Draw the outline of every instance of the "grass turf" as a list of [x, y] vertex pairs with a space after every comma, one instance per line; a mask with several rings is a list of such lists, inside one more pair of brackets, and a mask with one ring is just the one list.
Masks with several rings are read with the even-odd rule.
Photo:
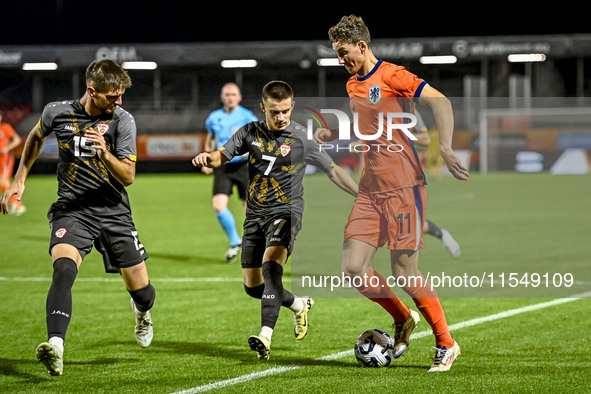
[[[259, 363], [247, 344], [248, 336], [259, 331], [260, 304], [244, 294], [239, 264], [224, 264], [223, 254], [228, 245], [211, 209], [211, 178], [201, 175], [140, 175], [129, 189], [136, 224], [143, 244], [151, 255], [147, 265], [158, 296], [152, 312], [156, 339], [148, 349], [141, 349], [135, 342], [129, 296], [117, 275], [103, 273], [101, 258], [95, 251], [85, 259], [73, 289], [74, 311], [66, 342], [64, 377], [50, 377], [34, 355], [35, 346], [45, 339], [45, 300], [52, 272], [47, 247], [49, 231], [45, 213], [56, 197], [56, 177], [30, 176], [23, 200], [29, 211], [21, 217], [0, 217], [0, 322], [3, 354], [0, 358], [0, 391], [24, 393], [105, 392], [130, 393], [169, 393], [271, 370], [274, 374], [229, 385], [221, 383], [218, 392], [347, 392], [436, 391], [587, 392], [591, 359], [588, 338], [591, 321], [587, 298], [455, 330], [453, 334], [463, 352], [448, 374], [426, 374], [433, 355], [433, 338], [429, 335], [412, 340], [408, 353], [387, 369], [360, 368], [351, 353], [331, 360], [321, 358], [352, 349], [356, 336], [370, 328], [390, 329], [389, 317], [374, 303], [355, 297], [319, 297], [311, 315], [311, 333], [302, 341], [294, 340], [291, 313], [284, 308], [279, 316], [269, 362]], [[473, 177], [465, 184], [448, 178], [430, 182], [427, 217], [452, 231], [462, 248], [462, 256], [457, 260], [450, 257], [437, 239], [425, 235], [425, 248], [421, 253], [422, 271], [475, 272], [573, 271], [579, 284], [563, 291], [573, 294], [589, 290], [589, 251], [590, 176], [561, 176], [502, 173]], [[304, 225], [284, 279], [287, 288], [310, 260], [338, 268], [340, 261], [339, 237], [345, 217], [340, 212], [353, 202], [320, 174], [305, 178], [307, 202]], [[556, 294], [550, 289], [521, 288], [522, 292], [510, 298], [499, 287], [441, 299], [449, 322], [453, 324], [545, 301]], [[375, 263], [387, 275], [387, 257], [380, 250]], [[239, 223], [243, 217], [234, 196], [230, 205]], [[415, 332], [429, 330], [423, 320]]]

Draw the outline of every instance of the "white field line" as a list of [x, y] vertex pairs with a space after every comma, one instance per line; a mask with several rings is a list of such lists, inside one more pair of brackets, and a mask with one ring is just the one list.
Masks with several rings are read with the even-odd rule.
[[[187, 282], [241, 282], [244, 280], [240, 277], [187, 277], [177, 278], [171, 277], [169, 278], [151, 278], [151, 281], [156, 282], [178, 283]], [[0, 282], [51, 282], [53, 276], [49, 275], [45, 277], [27, 277], [13, 276], [15, 277], [0, 276]], [[121, 280], [120, 275], [107, 274], [103, 277], [77, 277], [76, 282], [120, 282]], [[572, 286], [579, 285], [590, 285], [591, 281], [574, 281]], [[506, 281], [495, 280], [493, 283], [502, 284], [506, 285]]]
[[[494, 314], [450, 325], [448, 330], [453, 331], [516, 315], [570, 302], [578, 299], [591, 297], [591, 292], [573, 295], [573, 298], [562, 298], [509, 310]], [[189, 394], [207, 391], [234, 385], [256, 379], [279, 374], [284, 372], [298, 369], [303, 367], [298, 365], [288, 366], [276, 367], [261, 371], [207, 384], [176, 392], [171, 394]], [[321, 361], [334, 360], [353, 355], [353, 349], [343, 351], [314, 359]], [[412, 334], [412, 338], [415, 339], [432, 335], [432, 330], [427, 330]]]
[[[228, 278], [214, 277], [186, 277], [182, 278], [151, 278], [151, 282], [173, 282], [171, 283], [180, 282], [241, 282], [243, 281], [242, 277], [232, 277]], [[0, 276], [0, 282], [51, 282], [53, 276], [49, 275], [46, 277], [12, 277]], [[77, 277], [75, 282], [121, 282], [120, 276], [112, 274], [104, 277]]]

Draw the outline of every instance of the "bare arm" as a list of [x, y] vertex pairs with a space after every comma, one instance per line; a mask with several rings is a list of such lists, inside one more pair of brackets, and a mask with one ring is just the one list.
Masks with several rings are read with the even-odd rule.
[[97, 152], [97, 154], [113, 177], [119, 181], [122, 185], [127, 186], [131, 185], [135, 181], [136, 168], [135, 161], [126, 158], [120, 159], [107, 150], [104, 138], [99, 132], [89, 127], [85, 132], [86, 139], [94, 143], [92, 146]]
[[214, 134], [209, 132], [208, 132], [206, 136], [205, 142], [204, 145], [204, 151], [209, 152], [213, 152], [216, 148], [216, 138]]
[[228, 160], [225, 155], [221, 154], [220, 150], [217, 150], [210, 153], [206, 152], [202, 152], [194, 158], [192, 160], [193, 165], [197, 167], [201, 167], [218, 168], [225, 164]]
[[[204, 145], [204, 151], [207, 152], [211, 152], [215, 151], [216, 147], [216, 138], [214, 134], [210, 132], [208, 132], [206, 136], [205, 142]], [[201, 170], [204, 174], [211, 174], [213, 173], [213, 169], [202, 165]]]
[[15, 175], [13, 183], [9, 186], [0, 199], [0, 211], [4, 214], [8, 214], [8, 203], [11, 197], [16, 194], [18, 200], [20, 200], [25, 188], [25, 181], [32, 166], [39, 155], [45, 142], [45, 138], [39, 132], [36, 125], [29, 134], [25, 143], [19, 166]]
[[430, 145], [431, 141], [430, 136], [428, 132], [418, 131], [420, 132], [415, 132], [413, 135], [418, 139], [413, 143], [423, 146], [427, 147], [426, 146]]
[[335, 166], [327, 175], [329, 179], [344, 191], [354, 196], [357, 196], [358, 190], [358, 185], [349, 174], [348, 172], [341, 167]]
[[422, 91], [419, 99], [419, 103], [430, 107], [433, 112], [439, 132], [440, 154], [450, 172], [456, 179], [462, 180], [466, 180], [470, 177], [468, 171], [464, 166], [452, 150], [452, 142], [454, 123], [453, 112], [450, 100], [438, 91], [427, 85]]
[[316, 129], [313, 135], [314, 139], [321, 145], [325, 145], [326, 143], [335, 139], [338, 137], [338, 129], [331, 129], [319, 128], [317, 129]]

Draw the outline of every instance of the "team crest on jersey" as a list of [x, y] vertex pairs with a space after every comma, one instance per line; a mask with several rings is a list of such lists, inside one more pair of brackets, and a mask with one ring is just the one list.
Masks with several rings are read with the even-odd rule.
[[381, 99], [382, 98], [381, 93], [381, 87], [378, 85], [373, 85], [369, 90], [369, 99], [370, 103], [375, 104], [377, 104]]
[[96, 125], [96, 127], [97, 131], [102, 135], [106, 134], [107, 133], [109, 129], [109, 125], [106, 123], [100, 123]]
[[282, 144], [280, 147], [280, 152], [283, 157], [287, 156], [290, 152], [291, 150], [291, 146], [286, 144]]
[[66, 228], [60, 228], [55, 232], [55, 236], [60, 239], [64, 237], [67, 232]]

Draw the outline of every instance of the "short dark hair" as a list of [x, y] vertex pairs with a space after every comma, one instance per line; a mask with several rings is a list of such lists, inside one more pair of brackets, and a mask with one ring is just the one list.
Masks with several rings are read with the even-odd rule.
[[278, 101], [282, 101], [289, 98], [293, 98], [293, 91], [290, 85], [285, 82], [281, 81], [271, 81], [266, 84], [263, 88], [262, 95], [262, 101], [269, 100]]
[[131, 86], [131, 79], [125, 70], [115, 62], [109, 59], [100, 59], [93, 62], [87, 67], [86, 74], [86, 84], [93, 87], [100, 92], [107, 92], [123, 88], [127, 88]]
[[335, 43], [356, 44], [362, 41], [366, 42], [369, 47], [371, 47], [371, 39], [368, 27], [365, 24], [362, 18], [354, 15], [351, 15], [342, 17], [339, 23], [329, 29], [328, 33], [331, 43]]

